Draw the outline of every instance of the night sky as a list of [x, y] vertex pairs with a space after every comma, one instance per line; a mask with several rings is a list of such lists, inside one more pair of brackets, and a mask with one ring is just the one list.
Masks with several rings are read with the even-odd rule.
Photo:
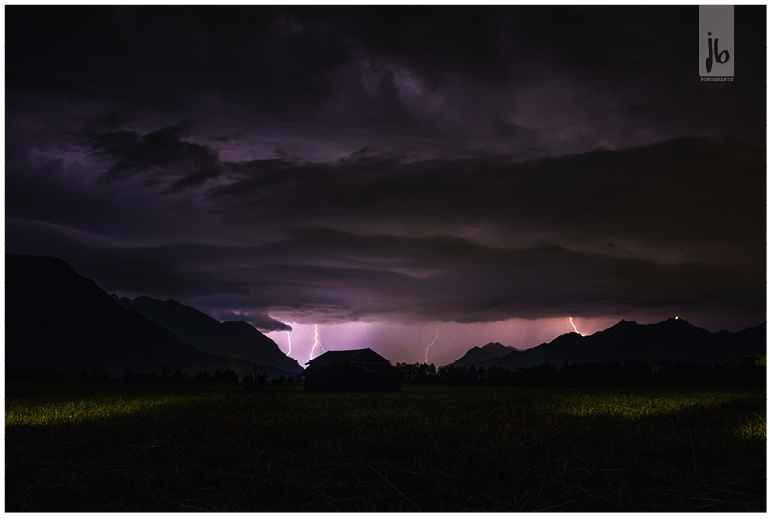
[[765, 321], [766, 259], [766, 46], [764, 5], [735, 7], [735, 82], [701, 83], [698, 76], [698, 6], [536, 7], [124, 6], [5, 6], [5, 251], [58, 256], [111, 294], [176, 299], [221, 320], [246, 319], [302, 363], [326, 350], [371, 347], [392, 361], [450, 363], [474, 346], [493, 341], [525, 349], [568, 332], [594, 333], [622, 319], [653, 323], [675, 315], [710, 331], [742, 329]]

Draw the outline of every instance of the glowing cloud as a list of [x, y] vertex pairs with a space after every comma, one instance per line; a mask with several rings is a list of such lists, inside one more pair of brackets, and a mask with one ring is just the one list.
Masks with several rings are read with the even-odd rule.
[[[285, 323], [291, 324], [292, 329], [289, 335], [284, 331], [272, 331], [266, 334], [277, 343], [283, 352], [288, 352], [290, 340], [291, 357], [303, 365], [329, 350], [343, 350], [371, 348], [393, 363], [433, 363], [438, 367], [452, 362], [463, 356], [469, 348], [495, 342], [524, 349], [548, 342], [565, 332], [565, 317], [533, 321], [520, 319], [492, 322], [466, 324], [451, 322], [425, 322], [405, 323], [386, 321], [356, 321], [333, 323], [302, 323], [290, 315], [278, 317]], [[587, 335], [614, 325], [619, 318], [592, 319], [581, 317], [579, 333]], [[572, 325], [577, 326], [574, 317]]]

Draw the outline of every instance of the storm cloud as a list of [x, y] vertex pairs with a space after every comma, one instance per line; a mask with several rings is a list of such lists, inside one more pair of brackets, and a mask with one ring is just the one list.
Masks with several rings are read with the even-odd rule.
[[246, 319], [264, 331], [289, 331], [294, 324], [399, 323], [443, 323], [474, 324], [580, 316], [586, 319], [688, 316], [691, 322], [712, 330], [753, 326], [765, 318], [765, 52], [763, 7], [736, 6], [735, 15], [741, 46], [735, 83], [701, 84], [697, 77], [697, 35], [698, 6], [558, 7], [373, 6], [369, 7], [307, 6], [7, 6], [6, 65], [6, 251], [58, 256], [108, 291], [130, 297], [173, 298], [222, 319]]

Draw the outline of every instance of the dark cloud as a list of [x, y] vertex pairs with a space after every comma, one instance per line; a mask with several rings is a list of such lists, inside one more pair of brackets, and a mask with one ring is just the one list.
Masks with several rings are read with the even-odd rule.
[[264, 333], [278, 331], [291, 331], [293, 327], [280, 321], [276, 320], [265, 314], [245, 313], [227, 311], [223, 311], [217, 306], [211, 313], [212, 316], [221, 321], [246, 321], [259, 330]]
[[73, 264], [94, 275], [115, 292], [173, 297], [226, 317], [236, 313], [255, 317], [264, 330], [283, 330], [260, 319], [270, 312], [288, 312], [319, 323], [361, 319], [436, 320], [464, 323], [503, 320], [518, 316], [530, 319], [577, 314], [587, 315], [628, 314], [647, 309], [718, 306], [760, 317], [765, 305], [760, 275], [698, 262], [658, 263], [648, 260], [581, 252], [553, 246], [522, 249], [491, 248], [453, 237], [400, 238], [395, 236], [360, 236], [322, 230], [302, 232], [290, 240], [245, 248], [188, 245], [108, 250], [81, 247], [81, 254], [71, 254]]
[[741, 43], [735, 83], [719, 85], [697, 82], [697, 6], [226, 6], [7, 6], [6, 13], [6, 250], [57, 255], [113, 293], [177, 299], [222, 319], [247, 319], [263, 330], [289, 330], [275, 316], [320, 323], [361, 319], [484, 321], [573, 315], [629, 317], [685, 307], [719, 323], [753, 324], [764, 316], [766, 210], [765, 7], [736, 6], [736, 33]]
[[223, 172], [217, 156], [208, 147], [181, 139], [189, 134], [191, 126], [187, 121], [142, 135], [132, 131], [115, 131], [103, 133], [95, 132], [85, 129], [77, 136], [81, 144], [90, 148], [91, 153], [111, 163], [109, 170], [100, 176], [99, 182], [109, 183], [139, 174], [153, 178], [160, 176], [174, 176], [178, 178], [167, 188], [169, 192], [176, 192], [187, 187], [204, 184], [208, 180], [220, 176]]
[[505, 124], [545, 131], [541, 124], [584, 126], [585, 140], [563, 137], [556, 148], [553, 136], [542, 135], [535, 147], [547, 144], [553, 150], [584, 151], [601, 143], [621, 147], [687, 134], [751, 137], [764, 131], [764, 121], [745, 99], [763, 99], [761, 84], [765, 68], [763, 31], [754, 12], [745, 5], [736, 11], [736, 29], [746, 43], [740, 54], [746, 81], [704, 89], [691, 74], [698, 50], [687, 27], [697, 24], [697, 6], [625, 6], [603, 7], [561, 6], [350, 6], [232, 6], [220, 8], [209, 6], [9, 6], [8, 57], [8, 106], [14, 109], [35, 93], [85, 102], [99, 98], [132, 109], [147, 107], [182, 118], [203, 108], [256, 125], [258, 117], [273, 121], [351, 125], [350, 132], [368, 133], [384, 121], [418, 130], [420, 139], [437, 139], [455, 148], [461, 138], [463, 147], [471, 146], [463, 132], [488, 133]]
[[677, 244], [687, 248], [697, 244], [758, 244], [764, 234], [764, 190], [763, 157], [761, 149], [737, 143], [723, 143], [705, 139], [683, 139], [617, 152], [607, 151], [520, 163], [494, 158], [442, 161], [407, 161], [394, 157], [354, 159], [318, 164], [273, 160], [257, 161], [237, 166], [242, 176], [231, 183], [212, 188], [209, 196], [223, 199], [248, 215], [302, 221], [346, 219], [340, 223], [350, 229], [360, 222], [408, 219], [417, 229], [419, 225], [445, 227], [479, 224], [498, 228], [502, 234], [548, 233], [549, 239], [591, 243], [623, 239], [645, 241], [656, 245]]

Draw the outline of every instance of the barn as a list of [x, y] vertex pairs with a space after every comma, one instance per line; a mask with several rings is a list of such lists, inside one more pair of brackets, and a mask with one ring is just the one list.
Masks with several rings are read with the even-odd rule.
[[308, 366], [301, 374], [305, 382], [305, 390], [311, 392], [360, 391], [400, 391], [403, 371], [391, 365], [389, 361], [369, 348], [355, 350], [339, 351], [328, 351], [316, 358], [309, 361]]

